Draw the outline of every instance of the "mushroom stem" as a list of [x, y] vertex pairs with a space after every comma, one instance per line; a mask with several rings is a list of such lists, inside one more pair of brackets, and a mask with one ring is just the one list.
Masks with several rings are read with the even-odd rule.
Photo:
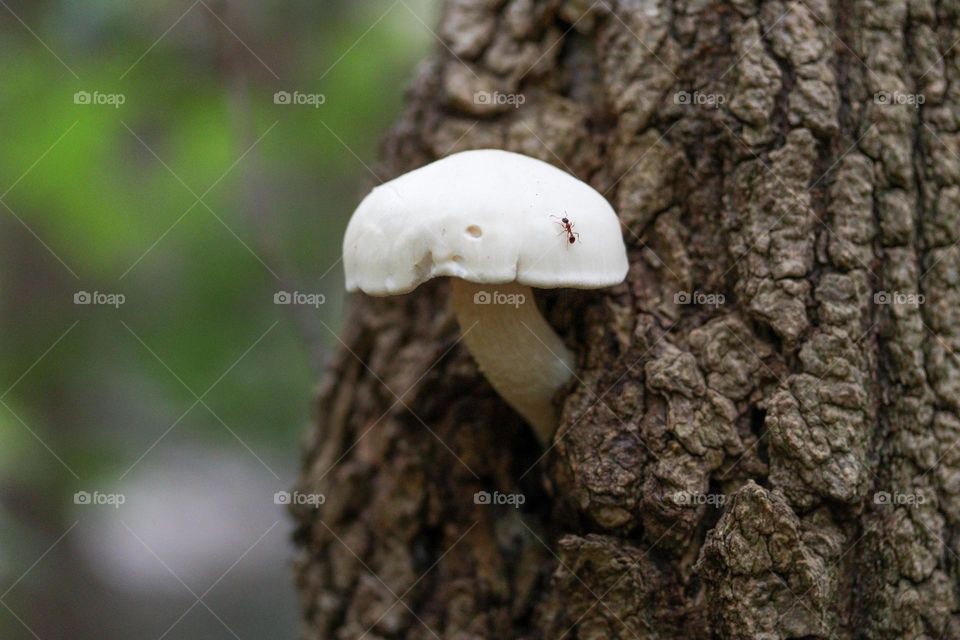
[[547, 445], [555, 432], [558, 420], [552, 399], [555, 392], [570, 379], [575, 365], [575, 357], [546, 321], [538, 309], [530, 287], [515, 283], [492, 285], [475, 284], [458, 278], [452, 278], [452, 304], [464, 335], [463, 339], [485, 376], [495, 389], [534, 429], [542, 445]]

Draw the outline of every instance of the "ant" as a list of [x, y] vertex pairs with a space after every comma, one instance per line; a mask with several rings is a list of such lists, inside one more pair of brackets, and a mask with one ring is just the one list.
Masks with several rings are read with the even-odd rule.
[[574, 244], [580, 237], [580, 233], [573, 231], [575, 223], [571, 222], [567, 216], [560, 218], [556, 216], [551, 216], [551, 217], [557, 219], [557, 223], [562, 227], [561, 233], [567, 233], [568, 244]]

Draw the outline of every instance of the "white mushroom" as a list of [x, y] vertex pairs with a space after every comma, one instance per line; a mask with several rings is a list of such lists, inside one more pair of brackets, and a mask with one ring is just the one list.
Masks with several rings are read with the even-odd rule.
[[[455, 154], [413, 171], [375, 188], [354, 212], [346, 231], [343, 250], [347, 289], [377, 296], [404, 294], [433, 277], [451, 276], [453, 306], [464, 333], [464, 341], [495, 390], [533, 426], [542, 444], [549, 442], [557, 426], [557, 415], [551, 398], [571, 378], [576, 358], [539, 313], [530, 287], [594, 289], [622, 283], [629, 268], [618, 219], [610, 204], [592, 187], [541, 160], [499, 150], [476, 150]], [[573, 224], [572, 235], [564, 226], [563, 217]]]

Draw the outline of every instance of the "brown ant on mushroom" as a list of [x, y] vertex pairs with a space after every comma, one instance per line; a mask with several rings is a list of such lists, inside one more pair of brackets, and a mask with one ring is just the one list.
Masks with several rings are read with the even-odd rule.
[[552, 218], [556, 219], [558, 224], [562, 227], [562, 231], [559, 233], [567, 233], [568, 244], [574, 244], [580, 237], [580, 233], [573, 231], [575, 223], [571, 222], [564, 211], [565, 216], [561, 218], [551, 215]]

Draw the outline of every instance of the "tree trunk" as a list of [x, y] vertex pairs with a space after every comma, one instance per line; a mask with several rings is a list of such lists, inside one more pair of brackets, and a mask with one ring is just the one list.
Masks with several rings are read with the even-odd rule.
[[[959, 1], [677, 0], [447, 0], [438, 30], [445, 43], [419, 69], [403, 116], [385, 143], [379, 175], [392, 177], [461, 149], [498, 147], [539, 157], [589, 182], [612, 202], [622, 221], [632, 266], [625, 284], [598, 292], [537, 292], [547, 318], [578, 356], [576, 380], [556, 398], [562, 423], [550, 449], [541, 450], [528, 427], [492, 391], [459, 341], [444, 281], [388, 301], [356, 296], [340, 351], [319, 393], [317, 429], [308, 437], [300, 490], [326, 494], [320, 509], [296, 508], [300, 554], [297, 567], [307, 638], [960, 638], [960, 366], [960, 270]], [[523, 495], [523, 504], [476, 504], [477, 491]]]

